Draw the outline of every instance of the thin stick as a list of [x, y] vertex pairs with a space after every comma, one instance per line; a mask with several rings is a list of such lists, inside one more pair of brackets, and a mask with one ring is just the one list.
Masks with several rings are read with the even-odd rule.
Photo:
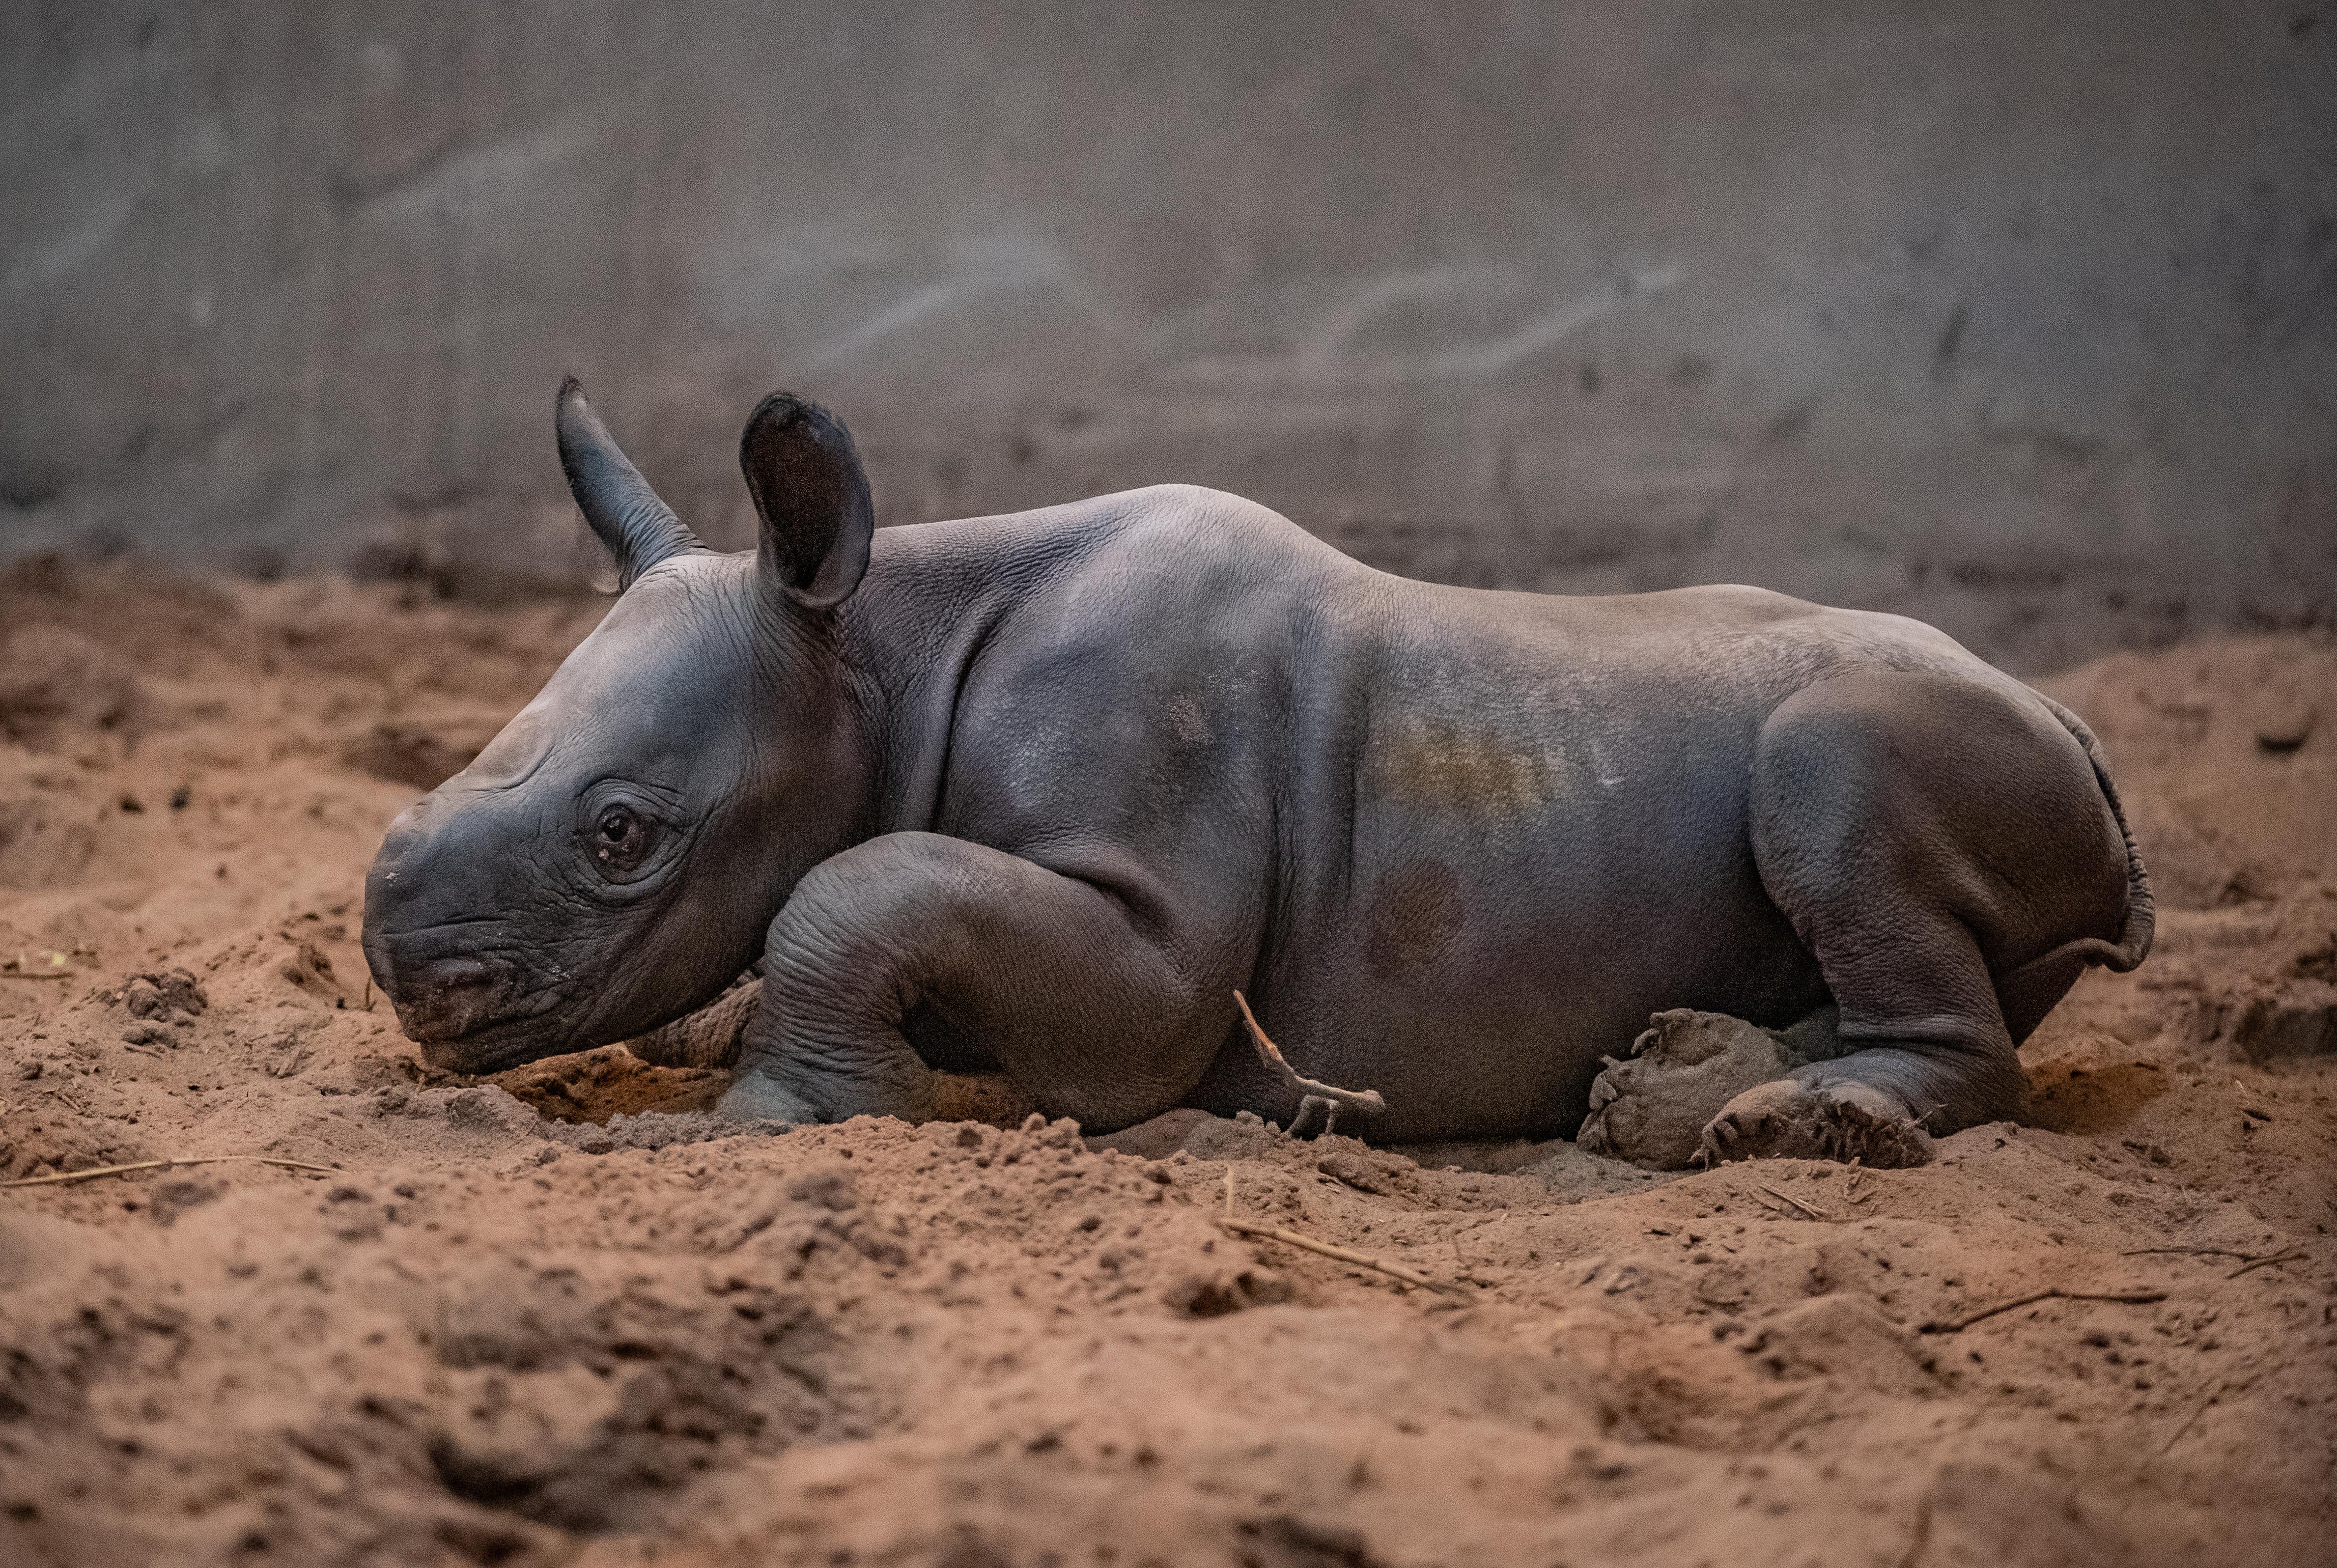
[[361, 1010], [368, 1012], [373, 1011], [372, 987], [369, 971], [366, 977], [361, 1005]]
[[1931, 1530], [1933, 1504], [1930, 1495], [1926, 1494], [1918, 1503], [1910, 1545], [1899, 1560], [1898, 1568], [1914, 1568], [1928, 1544]]
[[2217, 1403], [2228, 1386], [2219, 1386], [2194, 1410], [2192, 1414], [2159, 1450], [2160, 1456], [2164, 1456], [2195, 1426], [2208, 1409]]
[[2207, 1247], [2167, 1247], [2128, 1250], [2121, 1252], [2119, 1256], [2175, 1255], [2222, 1257], [2252, 1261], [2257, 1255], [2238, 1250]]
[[2236, 1279], [2257, 1269], [2301, 1259], [2306, 1255], [2302, 1250], [2293, 1248], [2285, 1251], [2252, 1259], [2226, 1276], [2226, 1279]]
[[1826, 1211], [1765, 1185], [1760, 1190], [1799, 1210], [1814, 1219], [1828, 1218]]
[[65, 981], [76, 976], [82, 972], [73, 968], [61, 970], [26, 973], [10, 970], [0, 970], [0, 979], [40, 981]]
[[1226, 1209], [1220, 1223], [1236, 1234], [1273, 1240], [1327, 1257], [1384, 1273], [1401, 1281], [1434, 1291], [1463, 1295], [1457, 1287], [1445, 1285], [1403, 1265], [1390, 1263], [1371, 1255], [1311, 1239], [1296, 1232], [1247, 1221], [1236, 1217], [1234, 1204], [1235, 1167], [1228, 1161], [1225, 1181]]
[[2000, 1304], [1955, 1320], [1927, 1322], [1920, 1327], [1919, 1332], [1929, 1334], [1959, 1332], [1990, 1318], [2026, 1306], [2049, 1299], [2060, 1299], [2131, 1304], [2148, 1304], [2166, 1300], [2168, 1293], [2163, 1290], [2113, 1293], [2083, 1293], [2053, 1288]]
[[1322, 1103], [1325, 1110], [1326, 1132], [1338, 1107], [1351, 1107], [1364, 1114], [1377, 1115], [1386, 1109], [1383, 1097], [1374, 1090], [1352, 1091], [1301, 1076], [1288, 1063], [1272, 1040], [1263, 1032], [1241, 990], [1232, 992], [1262, 1062], [1283, 1080], [1286, 1086], [1301, 1093], [1300, 1112], [1293, 1118], [1294, 1130], [1307, 1110], [1309, 1101]]
[[242, 1154], [209, 1157], [164, 1159], [103, 1167], [0, 1182], [0, 1189], [72, 1182], [136, 1171], [234, 1161], [250, 1161], [286, 1169], [328, 1174], [340, 1174], [334, 1168], [268, 1156]]
[[1403, 1265], [1392, 1263], [1368, 1254], [1323, 1242], [1291, 1231], [1228, 1217], [1220, 1221], [1225, 1227], [1237, 1234], [1271, 1240], [1387, 1275], [1408, 1284], [1450, 1295], [1467, 1295], [1456, 1286], [1441, 1282]]

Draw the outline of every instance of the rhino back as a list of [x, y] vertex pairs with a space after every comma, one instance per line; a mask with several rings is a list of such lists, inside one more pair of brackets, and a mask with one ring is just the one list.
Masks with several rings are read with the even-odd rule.
[[[1414, 583], [1363, 568], [1262, 507], [1216, 493], [1169, 486], [1022, 520], [1022, 549], [996, 572], [1014, 583], [970, 652], [953, 705], [934, 828], [1012, 852], [1116, 892], [1213, 995], [1247, 988], [1302, 1073], [1384, 1091], [1395, 1109], [1381, 1136], [1436, 1137], [1456, 1125], [1538, 1130], [1539, 1107], [1579, 1105], [1602, 1053], [1622, 1049], [1655, 1009], [1683, 1005], [1785, 1024], [1824, 999], [1815, 965], [1760, 886], [1745, 822], [1748, 766], [1760, 723], [1792, 692], [1845, 668], [1932, 668], [2004, 681], [1931, 629], [1896, 618], [1822, 609], [1755, 589], [1716, 588], [1594, 599], [1463, 590]], [[1194, 1102], [1227, 1112], [1266, 1098], [1247, 1045], [1232, 1034]]]

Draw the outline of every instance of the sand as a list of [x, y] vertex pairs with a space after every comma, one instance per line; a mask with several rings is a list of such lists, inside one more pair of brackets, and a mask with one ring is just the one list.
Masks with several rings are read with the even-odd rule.
[[[1066, 1122], [744, 1130], [709, 1116], [721, 1073], [649, 1067], [616, 1046], [474, 1083], [428, 1072], [369, 989], [357, 943], [361, 877], [385, 823], [490, 734], [601, 612], [601, 601], [446, 603], [408, 584], [200, 583], [34, 562], [0, 583], [0, 1169], [10, 1180], [167, 1157], [261, 1155], [325, 1171], [237, 1161], [0, 1191], [0, 1560], [14, 1564], [406, 1563], [1068, 1565], [2303, 1563], [2330, 1561], [2337, 1396], [2337, 647], [2288, 635], [2123, 654], [2042, 683], [2101, 730], [2161, 887], [2160, 951], [2133, 976], [2091, 975], [2027, 1046], [2027, 1113], [1943, 1140], [1934, 1165], [1878, 1173], [1788, 1161], [1655, 1176], [1555, 1143], [1394, 1152], [1191, 1116], [1104, 1145]], [[1229, 1172], [1237, 1215], [1405, 1265], [1436, 1289], [1221, 1227]]]

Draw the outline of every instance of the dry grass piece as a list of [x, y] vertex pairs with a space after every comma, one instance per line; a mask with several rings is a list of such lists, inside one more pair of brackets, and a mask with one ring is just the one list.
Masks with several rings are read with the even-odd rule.
[[1761, 1187], [1760, 1191], [1800, 1210], [1812, 1219], [1824, 1219], [1829, 1217], [1826, 1210], [1795, 1199], [1766, 1185]]
[[340, 1174], [335, 1168], [273, 1157], [243, 1154], [220, 1156], [154, 1160], [0, 1182], [0, 1188], [19, 1188], [38, 1185], [66, 1183], [137, 1171], [235, 1161], [249, 1161], [289, 1170], [327, 1174]]
[[1235, 1234], [1274, 1240], [1384, 1274], [1410, 1285], [1448, 1296], [1466, 1297], [1467, 1293], [1456, 1286], [1435, 1279], [1403, 1265], [1393, 1263], [1368, 1254], [1321, 1241], [1293, 1231], [1245, 1220], [1235, 1216], [1234, 1167], [1229, 1162], [1225, 1177], [1225, 1213], [1219, 1222]]
[[1261, 1059], [1287, 1086], [1301, 1094], [1301, 1102], [1288, 1130], [1294, 1136], [1314, 1109], [1320, 1107], [1324, 1115], [1323, 1136], [1331, 1134], [1339, 1107], [1351, 1106], [1360, 1113], [1374, 1116], [1384, 1112], [1386, 1103], [1375, 1090], [1352, 1091], [1301, 1076], [1288, 1063], [1272, 1040], [1263, 1032], [1241, 990], [1232, 992]]
[[2196, 1426], [2208, 1409], [2219, 1403], [2223, 1394], [2228, 1390], [2229, 1385], [2223, 1385], [2209, 1394], [2194, 1410], [2191, 1415], [2160, 1448], [2159, 1455], [2163, 1456], [2171, 1451], [2174, 1446]]
[[1959, 1332], [1990, 1318], [2026, 1306], [2049, 1299], [2060, 1299], [2131, 1304], [2151, 1304], [2167, 1299], [2168, 1292], [2163, 1290], [2102, 1293], [2074, 1292], [2056, 1288], [2038, 1292], [1998, 1305], [1951, 1321], [1935, 1320], [1922, 1324], [1918, 1331], [1924, 1334]]

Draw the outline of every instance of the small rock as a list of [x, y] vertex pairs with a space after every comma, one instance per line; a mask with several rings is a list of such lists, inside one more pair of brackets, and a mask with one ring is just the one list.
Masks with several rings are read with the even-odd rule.
[[2287, 755], [2301, 750], [2312, 735], [2318, 717], [2317, 710], [2309, 706], [2297, 710], [2280, 714], [2259, 724], [2255, 737], [2258, 747], [2264, 752], [2274, 755]]
[[284, 959], [278, 967], [279, 975], [293, 985], [306, 987], [318, 983], [330, 983], [334, 976], [329, 958], [313, 942], [303, 940], [298, 943], [294, 952]]
[[208, 1009], [208, 999], [193, 975], [182, 968], [159, 973], [147, 973], [130, 975], [122, 995], [124, 1007], [134, 1018], [169, 1017], [180, 1012], [191, 1016]]
[[152, 1023], [138, 1023], [122, 1031], [122, 1040], [128, 1045], [146, 1045], [166, 1043], [171, 1039], [167, 1029]]
[[218, 1198], [223, 1190], [218, 1185], [199, 1180], [165, 1180], [156, 1185], [150, 1199], [150, 1216], [157, 1225], [169, 1226], [184, 1211]]
[[1294, 1293], [1287, 1280], [1269, 1269], [1246, 1269], [1235, 1274], [1194, 1274], [1184, 1277], [1164, 1292], [1164, 1300], [1173, 1310], [1187, 1316], [1205, 1318], [1223, 1316], [1254, 1306], [1277, 1304], [1290, 1300]]
[[1389, 1189], [1383, 1174], [1364, 1159], [1345, 1151], [1335, 1151], [1319, 1157], [1315, 1166], [1319, 1171], [1347, 1186], [1366, 1193], [1385, 1194]]
[[2234, 1027], [2232, 1037], [2249, 1059], [2255, 1062], [2337, 1053], [2337, 985], [2311, 980], [2289, 983], [2277, 994], [2252, 998]]
[[788, 1187], [788, 1196], [797, 1200], [813, 1203], [837, 1212], [847, 1210], [856, 1206], [859, 1200], [849, 1179], [838, 1171], [810, 1171], [797, 1178]]

